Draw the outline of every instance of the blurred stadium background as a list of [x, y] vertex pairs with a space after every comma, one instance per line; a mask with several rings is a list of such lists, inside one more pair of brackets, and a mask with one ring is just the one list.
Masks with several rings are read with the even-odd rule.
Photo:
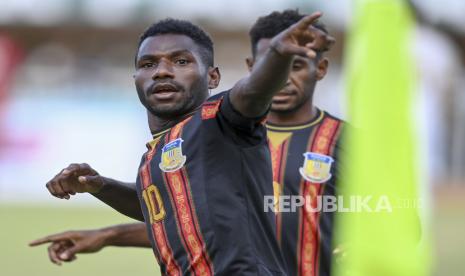
[[[319, 9], [325, 13], [324, 21], [338, 43], [329, 55], [331, 64], [328, 76], [320, 83], [316, 93], [317, 105], [346, 119], [345, 101], [344, 58], [345, 35], [351, 21], [351, 0], [320, 1], [280, 0], [193, 1], [105, 0], [1, 0], [0, 5], [0, 212], [1, 218], [0, 245], [0, 275], [96, 275], [100, 272], [113, 275], [153, 275], [158, 272], [151, 250], [112, 248], [93, 256], [81, 256], [76, 263], [56, 267], [48, 262], [45, 248], [27, 248], [28, 241], [46, 234], [70, 229], [99, 227], [130, 220], [102, 205], [90, 196], [82, 195], [65, 202], [51, 197], [43, 186], [51, 177], [69, 163], [87, 162], [103, 175], [127, 181], [133, 181], [140, 158], [150, 137], [144, 110], [138, 101], [132, 81], [133, 62], [138, 36], [149, 23], [167, 17], [190, 19], [208, 30], [215, 42], [217, 63], [222, 73], [221, 86], [213, 93], [226, 89], [247, 72], [244, 60], [250, 52], [247, 31], [257, 17], [275, 10], [298, 8], [306, 13]], [[434, 231], [435, 275], [465, 275], [465, 243], [461, 237], [465, 226], [465, 122], [465, 2], [461, 0], [412, 0], [418, 24], [412, 37], [412, 50], [418, 66], [418, 89], [415, 106], [423, 171], [423, 180], [431, 189], [433, 212], [430, 220]]]

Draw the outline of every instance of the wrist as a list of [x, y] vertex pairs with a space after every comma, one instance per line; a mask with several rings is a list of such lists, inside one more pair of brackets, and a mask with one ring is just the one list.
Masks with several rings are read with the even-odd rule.
[[288, 59], [293, 56], [286, 48], [287, 39], [281, 34], [279, 34], [271, 39], [269, 46], [270, 53], [271, 53], [283, 58]]
[[108, 182], [109, 179], [105, 177], [98, 175], [98, 181], [96, 181], [91, 190], [87, 191], [91, 194], [93, 194], [95, 195], [101, 192], [102, 190]]
[[269, 51], [275, 54], [280, 56], [284, 57], [287, 55], [284, 55], [280, 49], [281, 49], [281, 48], [278, 43], [272, 41], [269, 46]]
[[114, 245], [119, 234], [116, 228], [114, 227], [110, 227], [106, 228], [103, 228], [99, 230], [102, 241], [103, 247], [108, 246]]

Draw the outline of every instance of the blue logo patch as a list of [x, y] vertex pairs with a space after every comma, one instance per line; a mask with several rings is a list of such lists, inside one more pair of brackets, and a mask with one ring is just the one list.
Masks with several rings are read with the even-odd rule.
[[303, 154], [304, 158], [304, 163], [299, 169], [301, 176], [306, 180], [310, 182], [317, 183], [323, 183], [329, 180], [332, 176], [330, 172], [332, 163], [335, 161], [332, 157], [325, 155], [311, 152], [307, 152]]
[[185, 164], [186, 160], [186, 156], [182, 152], [182, 144], [183, 140], [180, 138], [172, 141], [165, 145], [162, 150], [161, 161], [159, 164], [160, 169], [165, 172], [172, 172], [177, 170], [181, 168]]

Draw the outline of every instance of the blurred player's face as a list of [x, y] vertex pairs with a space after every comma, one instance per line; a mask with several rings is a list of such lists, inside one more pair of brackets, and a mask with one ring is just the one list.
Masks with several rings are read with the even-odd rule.
[[[295, 112], [306, 105], [311, 105], [314, 89], [317, 81], [323, 78], [326, 73], [328, 62], [326, 58], [321, 58], [317, 60], [300, 57], [295, 57], [292, 66], [286, 86], [272, 98], [271, 112], [280, 113], [290, 113]], [[263, 56], [270, 45], [271, 39], [260, 39], [257, 44], [255, 60], [249, 59], [247, 61], [250, 70], [254, 63]]]
[[136, 62], [135, 83], [139, 98], [143, 105], [155, 116], [166, 119], [172, 119], [190, 112], [204, 102], [208, 95], [208, 88], [212, 86], [210, 75], [211, 71], [218, 73], [216, 68], [208, 68], [202, 61], [198, 45], [189, 37], [184, 35], [170, 34], [152, 36], [144, 40], [139, 49]]

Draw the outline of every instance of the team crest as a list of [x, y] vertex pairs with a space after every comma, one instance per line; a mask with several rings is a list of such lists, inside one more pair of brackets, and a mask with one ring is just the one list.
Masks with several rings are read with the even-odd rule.
[[331, 164], [335, 161], [332, 157], [325, 155], [311, 152], [307, 152], [303, 154], [304, 158], [304, 162], [303, 166], [299, 168], [299, 172], [304, 179], [310, 182], [317, 183], [321, 183], [325, 182], [330, 179], [332, 175], [330, 174]]
[[186, 160], [186, 156], [182, 152], [182, 145], [183, 139], [179, 138], [170, 142], [164, 146], [162, 150], [161, 161], [159, 164], [160, 169], [165, 172], [172, 172], [177, 170], [185, 164]]

